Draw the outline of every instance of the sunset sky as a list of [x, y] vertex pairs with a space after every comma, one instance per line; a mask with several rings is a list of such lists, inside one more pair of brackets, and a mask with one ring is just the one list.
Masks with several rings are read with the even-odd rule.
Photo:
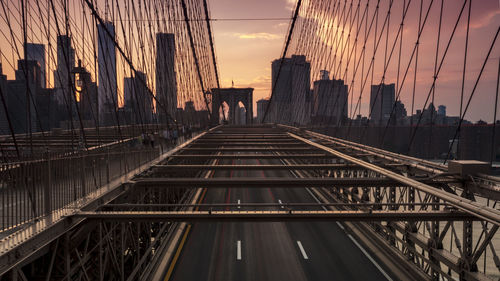
[[[212, 25], [218, 65], [222, 87], [230, 87], [233, 80], [235, 87], [255, 87], [254, 102], [269, 96], [271, 91], [271, 62], [281, 56], [295, 2], [291, 0], [208, 0], [212, 19]], [[499, 0], [473, 0], [472, 5], [469, 46], [465, 91], [465, 102], [471, 92], [489, 47], [500, 23], [500, 15]], [[446, 104], [448, 115], [458, 116], [459, 110], [466, 26], [466, 16], [463, 16], [451, 44], [436, 86], [436, 105]], [[434, 65], [440, 1], [435, 1], [421, 40], [418, 74], [416, 86], [415, 111], [421, 108], [431, 85]], [[489, 59], [466, 118], [473, 121], [481, 119], [491, 122], [493, 117], [493, 108], [500, 55], [500, 40], [498, 40]], [[404, 27], [404, 44], [401, 61], [403, 65], [407, 63], [417, 35], [419, 1], [412, 0]], [[1, 31], [0, 46], [3, 68], [9, 79], [14, 79], [14, 70], [12, 66], [16, 66], [18, 57], [12, 48], [11, 37], [5, 23], [5, 16], [0, 21]], [[443, 55], [444, 49], [463, 2], [458, 0], [444, 0], [443, 21], [439, 57]], [[145, 57], [133, 56], [134, 63], [146, 63], [143, 69], [148, 75], [150, 85], [154, 90], [154, 65], [154, 51], [144, 53]], [[18, 0], [6, 1], [15, 36], [19, 41], [22, 36], [19, 21]], [[402, 1], [394, 1], [389, 38], [394, 40], [402, 13]], [[70, 0], [71, 9], [70, 14], [75, 22], [74, 28], [82, 28], [82, 1]], [[77, 57], [84, 58], [84, 64], [94, 76], [95, 67], [91, 55], [81, 43], [76, 49]], [[401, 92], [401, 99], [410, 112], [412, 79], [408, 78]], [[32, 30], [28, 37], [31, 42], [48, 44], [41, 31]], [[384, 52], [378, 51], [378, 60], [375, 64], [375, 81], [379, 81], [383, 71], [381, 60]], [[119, 80], [118, 85], [120, 96], [122, 90], [121, 83], [123, 77], [131, 74], [123, 70], [124, 60], [118, 57]], [[368, 115], [369, 84], [361, 100], [361, 114]], [[396, 83], [394, 58], [386, 75], [386, 83]], [[318, 79], [320, 66], [312, 65], [311, 80]], [[382, 19], [386, 11], [389, 0], [381, 2], [380, 14]], [[162, 32], [175, 32], [182, 28], [180, 24]], [[327, 25], [331, 22], [321, 22], [316, 18], [310, 18], [317, 25]], [[355, 99], [360, 95], [357, 83], [352, 94]], [[88, 34], [83, 41], [88, 45], [93, 45]], [[104, 0], [99, 0], [98, 5], [102, 14]], [[55, 69], [55, 62], [48, 62], [48, 69]], [[303, 0], [303, 8], [315, 1]], [[37, 11], [31, 6], [30, 14], [37, 16]], [[431, 0], [423, 0], [424, 6], [428, 5]], [[318, 38], [324, 43], [328, 43], [326, 38]], [[129, 39], [137, 40], [137, 33]], [[413, 78], [411, 67], [408, 76]], [[90, 12], [86, 9], [85, 15], [89, 17]], [[371, 9], [377, 1], [371, 1]], [[246, 19], [269, 19], [267, 20], [244, 20]], [[29, 21], [35, 27], [37, 22]], [[360, 0], [363, 4], [370, 0]], [[84, 32], [90, 34], [89, 27]], [[123, 43], [124, 38], [117, 38]], [[330, 19], [333, 23], [338, 19]], [[28, 1], [31, 5], [35, 2]]]
[[[214, 21], [213, 26], [222, 86], [229, 87], [233, 79], [236, 87], [255, 87], [254, 101], [270, 95], [271, 61], [280, 57], [290, 21], [284, 20], [267, 21]], [[472, 1], [471, 24], [465, 98], [469, 95], [497, 28], [500, 23], [499, 0]], [[466, 21], [462, 20], [453, 40], [436, 87], [436, 104], [447, 104], [448, 115], [459, 115], [459, 101], [462, 72]], [[252, 1], [210, 0], [212, 19], [235, 18], [290, 18], [296, 1], [288, 0], [258, 0]], [[439, 1], [436, 2], [429, 16], [428, 25], [423, 33], [420, 52], [417, 88], [416, 109], [422, 106], [432, 80], [435, 48], [435, 40], [438, 23]], [[493, 114], [493, 105], [500, 52], [500, 43], [497, 42], [486, 68], [466, 118], [475, 121], [482, 119], [491, 122]], [[445, 0], [442, 27], [441, 55], [463, 1]], [[415, 42], [419, 0], [413, 2], [409, 9], [408, 22], [404, 29], [404, 35], [409, 47]], [[369, 94], [365, 94], [363, 100], [362, 115], [368, 115]], [[412, 98], [403, 91], [401, 97], [408, 111]], [[395, 1], [393, 9], [396, 16], [401, 9], [401, 1]], [[319, 73], [311, 73], [311, 77], [318, 79]], [[387, 5], [386, 1], [381, 1], [381, 6]], [[380, 67], [375, 73], [382, 72]], [[424, 1], [424, 6], [430, 2]]]

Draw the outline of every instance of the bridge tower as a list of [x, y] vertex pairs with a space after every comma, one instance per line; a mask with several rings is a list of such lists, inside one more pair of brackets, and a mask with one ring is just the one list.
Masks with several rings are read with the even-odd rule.
[[228, 119], [230, 124], [237, 124], [236, 119], [236, 111], [238, 108], [239, 101], [242, 103], [246, 111], [246, 124], [253, 124], [253, 88], [232, 88], [216, 88], [212, 89], [212, 124], [218, 124], [220, 121], [219, 110], [224, 102], [228, 105], [229, 109]]

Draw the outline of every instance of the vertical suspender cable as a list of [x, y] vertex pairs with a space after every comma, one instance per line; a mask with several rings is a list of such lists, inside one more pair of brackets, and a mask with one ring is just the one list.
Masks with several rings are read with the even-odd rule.
[[206, 98], [204, 85], [200, 70], [199, 62], [194, 43], [189, 17], [185, 0], [181, 0], [181, 3], [184, 16], [184, 20], [186, 24], [189, 38], [194, 59], [198, 77], [200, 85], [204, 99], [206, 105], [210, 120], [212, 119], [212, 114], [216, 114], [210, 110], [207, 98]]
[[[470, 25], [471, 5], [472, 1], [469, 1], [468, 14], [466, 33], [465, 43], [464, 56], [463, 70], [462, 77], [461, 91], [460, 104], [460, 115], [458, 116], [461, 116], [463, 112], [463, 103], [464, 93], [465, 79], [466, 73], [467, 57], [468, 49], [469, 33]], [[457, 154], [456, 156], [459, 160], [460, 152], [460, 138], [461, 134], [460, 129], [459, 129], [457, 137]]]
[[483, 72], [486, 65], [489, 59], [489, 57], [494, 47], [500, 31], [500, 27], [499, 26], [491, 44], [489, 50], [485, 59], [482, 65], [482, 66], [475, 83], [464, 110], [460, 118], [458, 126], [456, 130], [446, 157], [444, 161], [445, 165], [449, 157], [451, 152], [451, 148], [453, 147], [454, 141], [457, 136], [458, 132], [460, 129], [463, 122], [465, 116], [470, 105], [470, 103], [474, 95]]
[[[203, 0], [204, 9], [205, 15], [205, 19], [208, 32], [209, 39], [212, 57], [212, 61], [215, 73], [216, 79], [217, 87], [220, 88], [220, 82], [219, 78], [218, 71], [215, 54], [215, 50], [214, 46], [213, 39], [210, 22], [210, 17], [209, 17], [207, 0]], [[225, 122], [226, 121], [226, 117], [224, 109], [222, 110], [223, 114], [223, 118]], [[212, 114], [218, 114], [218, 112], [212, 112]], [[208, 108], [208, 103], [207, 106]]]
[[495, 144], [495, 140], [497, 112], [498, 101], [499, 93], [500, 73], [500, 57], [499, 60], [499, 65], [497, 75], [496, 92], [494, 110], [493, 124], [492, 133], [491, 152], [490, 151], [491, 155], [490, 165], [492, 165], [494, 160], [496, 159]]

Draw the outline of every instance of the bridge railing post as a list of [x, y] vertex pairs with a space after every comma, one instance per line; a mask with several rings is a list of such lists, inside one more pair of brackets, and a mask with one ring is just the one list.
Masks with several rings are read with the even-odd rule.
[[107, 149], [106, 154], [106, 183], [109, 184], [110, 182], [110, 164], [109, 153], [109, 149]]
[[47, 215], [51, 213], [52, 209], [52, 179], [51, 160], [50, 155], [47, 151], [46, 156], [46, 180], [44, 188], [44, 215]]
[[86, 194], [86, 178], [85, 180], [86, 174], [86, 155], [82, 153], [80, 157], [80, 163], [81, 181], [81, 197], [83, 198]]

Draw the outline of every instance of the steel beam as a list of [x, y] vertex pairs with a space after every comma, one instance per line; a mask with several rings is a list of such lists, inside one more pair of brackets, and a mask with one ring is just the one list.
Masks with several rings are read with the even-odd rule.
[[352, 187], [401, 186], [398, 182], [391, 179], [378, 177], [374, 178], [295, 178], [273, 177], [264, 178], [244, 177], [236, 178], [149, 178], [138, 178], [130, 182], [137, 186], [154, 186], [178, 188], [196, 188], [200, 187], [211, 188], [259, 188], [263, 187], [282, 188], [326, 187]]
[[206, 138], [200, 139], [200, 142], [225, 142], [229, 141], [233, 142], [237, 141], [246, 142], [292, 142], [297, 142], [293, 139], [288, 137], [278, 138], [246, 138], [242, 137], [240, 138]]
[[360, 170], [358, 169], [364, 170], [365, 168], [356, 165], [348, 164], [300, 164], [296, 165], [157, 165], [152, 167], [158, 171], [186, 170], [332, 170], [336, 169], [337, 170], [353, 169]]
[[198, 155], [195, 154], [191, 155], [171, 155], [170, 158], [179, 158], [200, 160], [215, 159], [306, 159], [329, 158], [336, 158], [335, 156], [326, 154], [294, 154], [284, 155], [262, 154], [234, 154], [218, 155], [200, 154]]
[[445, 202], [473, 215], [488, 221], [496, 225], [500, 225], [500, 210], [497, 210], [490, 207], [487, 207], [481, 204], [435, 188], [436, 187], [431, 186], [405, 176], [382, 168], [375, 165], [340, 152], [335, 150], [308, 140], [299, 136], [289, 133], [289, 135], [310, 145], [318, 148], [322, 148], [324, 151], [347, 161], [361, 166], [385, 176], [399, 182], [402, 186], [409, 186], [445, 201]]
[[122, 208], [126, 209], [133, 208], [174, 208], [181, 207], [185, 208], [192, 207], [204, 208], [223, 207], [321, 207], [325, 206], [338, 207], [363, 207], [368, 208], [388, 206], [406, 207], [413, 206], [420, 206], [424, 208], [431, 206], [449, 206], [442, 203], [211, 203], [189, 204], [153, 204], [117, 203], [115, 204], [106, 204], [99, 207], [102, 208]]
[[275, 222], [292, 221], [380, 221], [447, 221], [471, 219], [478, 219], [466, 213], [455, 211], [374, 211], [370, 212], [364, 211], [302, 211], [288, 210], [286, 211], [160, 211], [156, 212], [152, 211], [91, 212], [79, 212], [74, 215], [75, 218], [81, 218], [102, 220], [123, 221], [239, 221], [271, 221]]
[[253, 143], [237, 142], [223, 142], [225, 143], [219, 142], [194, 142], [190, 147], [196, 146], [209, 147], [217, 147], [222, 146], [226, 147], [243, 146], [252, 146], [250, 147], [259, 146], [275, 146], [279, 147], [281, 146], [285, 146], [290, 147], [288, 146], [300, 147], [305, 149], [310, 147], [311, 146], [307, 146], [302, 143], [298, 142], [257, 142]]
[[[439, 173], [447, 171], [447, 166], [442, 164], [405, 155], [396, 153], [362, 144], [337, 138], [306, 130], [305, 133], [312, 137], [317, 138], [321, 140], [325, 140], [333, 144], [341, 146], [348, 149], [352, 149], [358, 151], [370, 153], [374, 156], [381, 159], [385, 159], [389, 161], [403, 164], [419, 169], [429, 172], [435, 173]], [[284, 125], [277, 125], [287, 130], [296, 132], [300, 130], [292, 126]]]
[[269, 152], [273, 151], [274, 152], [278, 151], [281, 152], [304, 151], [319, 150], [315, 148], [307, 148], [287, 147], [283, 147], [279, 146], [281, 147], [271, 148], [262, 148], [264, 147], [256, 148], [249, 147], [241, 148], [227, 148], [223, 147], [215, 148], [199, 148], [189, 147], [182, 150], [185, 151], [190, 151], [188, 152], [197, 151], [222, 152]]

